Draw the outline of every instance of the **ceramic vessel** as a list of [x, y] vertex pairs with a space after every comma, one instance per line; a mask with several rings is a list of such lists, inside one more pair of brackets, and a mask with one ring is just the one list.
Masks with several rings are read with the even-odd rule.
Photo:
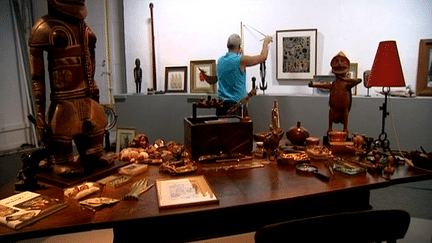
[[309, 132], [304, 128], [301, 126], [301, 122], [299, 120], [297, 123], [297, 126], [291, 127], [287, 132], [287, 137], [293, 145], [304, 145], [306, 140], [309, 136]]

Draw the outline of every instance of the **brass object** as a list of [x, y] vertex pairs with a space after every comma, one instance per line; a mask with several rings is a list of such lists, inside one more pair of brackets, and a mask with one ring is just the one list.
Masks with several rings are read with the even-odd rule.
[[281, 129], [280, 120], [280, 115], [278, 107], [278, 101], [274, 100], [273, 106], [271, 112], [271, 118], [270, 131], [268, 132], [262, 132], [254, 134], [254, 139], [259, 142], [264, 142], [265, 147], [269, 147], [271, 151], [270, 152], [275, 150], [279, 145], [279, 143], [283, 136], [284, 132], [285, 131]]
[[317, 137], [309, 137], [307, 138], [306, 139], [306, 146], [315, 146], [319, 145], [319, 138]]
[[331, 153], [327, 147], [321, 146], [311, 146], [307, 148], [306, 153], [309, 157], [315, 160], [327, 160], [331, 154]]
[[348, 134], [347, 132], [339, 131], [330, 131], [332, 132], [328, 132], [328, 138], [330, 142], [345, 142], [347, 139]]
[[296, 126], [291, 127], [287, 132], [286, 137], [290, 140], [293, 145], [298, 145], [302, 146], [305, 145], [305, 142], [308, 137], [309, 137], [309, 133], [305, 128], [301, 126], [301, 122], [299, 121], [298, 121]]
[[308, 163], [310, 160], [309, 156], [305, 153], [301, 152], [297, 153], [281, 153], [277, 158], [277, 162], [279, 165], [292, 164], [304, 163]]

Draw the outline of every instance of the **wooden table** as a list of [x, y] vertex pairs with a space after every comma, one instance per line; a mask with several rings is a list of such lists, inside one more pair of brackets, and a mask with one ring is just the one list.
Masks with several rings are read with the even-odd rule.
[[[0, 242], [97, 229], [113, 228], [115, 240], [124, 240], [141, 238], [152, 239], [158, 238], [158, 242], [194, 240], [254, 231], [263, 225], [293, 219], [338, 212], [370, 209], [369, 200], [369, 191], [378, 188], [388, 187], [391, 183], [391, 177], [386, 179], [381, 175], [366, 173], [351, 176], [335, 171], [329, 182], [322, 181], [312, 175], [306, 175], [297, 173], [294, 165], [281, 166], [272, 161], [261, 168], [226, 171], [204, 171], [199, 167], [196, 172], [182, 176], [197, 175], [204, 175], [219, 198], [219, 203], [205, 205], [159, 210], [158, 205], [155, 186], [140, 196], [140, 201], [121, 201], [113, 206], [94, 212], [81, 209], [77, 204], [69, 202], [69, 207], [18, 231], [0, 225]], [[432, 178], [432, 173], [400, 166], [395, 173], [395, 179], [400, 180], [409, 180], [407, 178], [423, 179]], [[149, 170], [134, 179], [147, 178], [153, 184], [157, 178], [180, 178], [165, 174], [160, 174], [157, 166], [149, 166]], [[128, 192], [131, 184], [127, 184], [115, 190], [103, 190], [102, 195], [119, 199]], [[63, 198], [63, 190], [53, 187], [48, 187], [36, 192], [58, 198]], [[320, 172], [330, 174], [323, 162], [311, 162], [318, 166]], [[12, 189], [8, 195], [14, 194]]]

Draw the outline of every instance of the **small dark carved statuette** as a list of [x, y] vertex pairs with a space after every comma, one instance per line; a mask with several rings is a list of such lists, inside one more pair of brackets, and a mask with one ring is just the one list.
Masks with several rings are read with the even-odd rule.
[[16, 191], [33, 191], [39, 189], [41, 185], [37, 184], [36, 175], [39, 170], [39, 165], [41, 161], [50, 159], [51, 154], [47, 147], [44, 147], [43, 149], [35, 151], [29, 154], [23, 154], [21, 158], [23, 164], [22, 168], [19, 172], [17, 178], [17, 182], [15, 183], [15, 187]]

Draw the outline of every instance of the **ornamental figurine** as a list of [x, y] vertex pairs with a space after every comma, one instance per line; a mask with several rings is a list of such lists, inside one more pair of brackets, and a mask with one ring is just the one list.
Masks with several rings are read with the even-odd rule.
[[135, 65], [136, 65], [133, 71], [134, 73], [134, 78], [136, 86], [136, 93], [141, 93], [142, 77], [142, 70], [140, 66], [140, 60], [141, 59], [137, 58], [135, 60]]
[[[54, 173], [63, 176], [79, 175], [85, 172], [82, 166], [92, 166], [98, 163], [103, 153], [103, 146], [104, 130], [107, 124], [107, 119], [103, 109], [99, 102], [99, 90], [94, 80], [95, 66], [95, 49], [96, 37], [93, 31], [83, 22], [87, 15], [85, 0], [48, 0], [48, 14], [40, 18], [35, 24], [29, 37], [31, 76], [34, 100], [36, 105], [36, 124], [40, 140], [48, 144], [53, 157], [52, 168]], [[46, 101], [44, 63], [44, 51], [47, 52], [49, 79], [51, 89], [50, 104], [47, 115], [45, 105]], [[74, 157], [72, 144], [73, 140], [80, 155], [79, 157]]]
[[329, 106], [330, 104], [329, 117], [329, 127], [327, 133], [328, 135], [332, 134], [333, 130], [333, 123], [343, 123], [343, 134], [348, 134], [348, 120], [349, 112], [351, 108], [352, 100], [352, 96], [351, 89], [355, 86], [361, 82], [361, 79], [352, 79], [347, 77], [347, 73], [349, 72], [350, 68], [350, 62], [343, 52], [339, 52], [331, 61], [332, 73], [336, 74], [336, 80], [331, 83], [327, 82], [310, 82], [308, 87], [314, 87], [326, 89], [330, 89]]
[[261, 132], [254, 134], [254, 139], [258, 142], [263, 142], [264, 147], [268, 150], [267, 154], [272, 157], [274, 156], [279, 145], [279, 143], [283, 136], [284, 132], [285, 131], [281, 128], [280, 121], [280, 114], [278, 106], [278, 101], [274, 100], [273, 106], [271, 110], [271, 121], [270, 128], [268, 132]]

